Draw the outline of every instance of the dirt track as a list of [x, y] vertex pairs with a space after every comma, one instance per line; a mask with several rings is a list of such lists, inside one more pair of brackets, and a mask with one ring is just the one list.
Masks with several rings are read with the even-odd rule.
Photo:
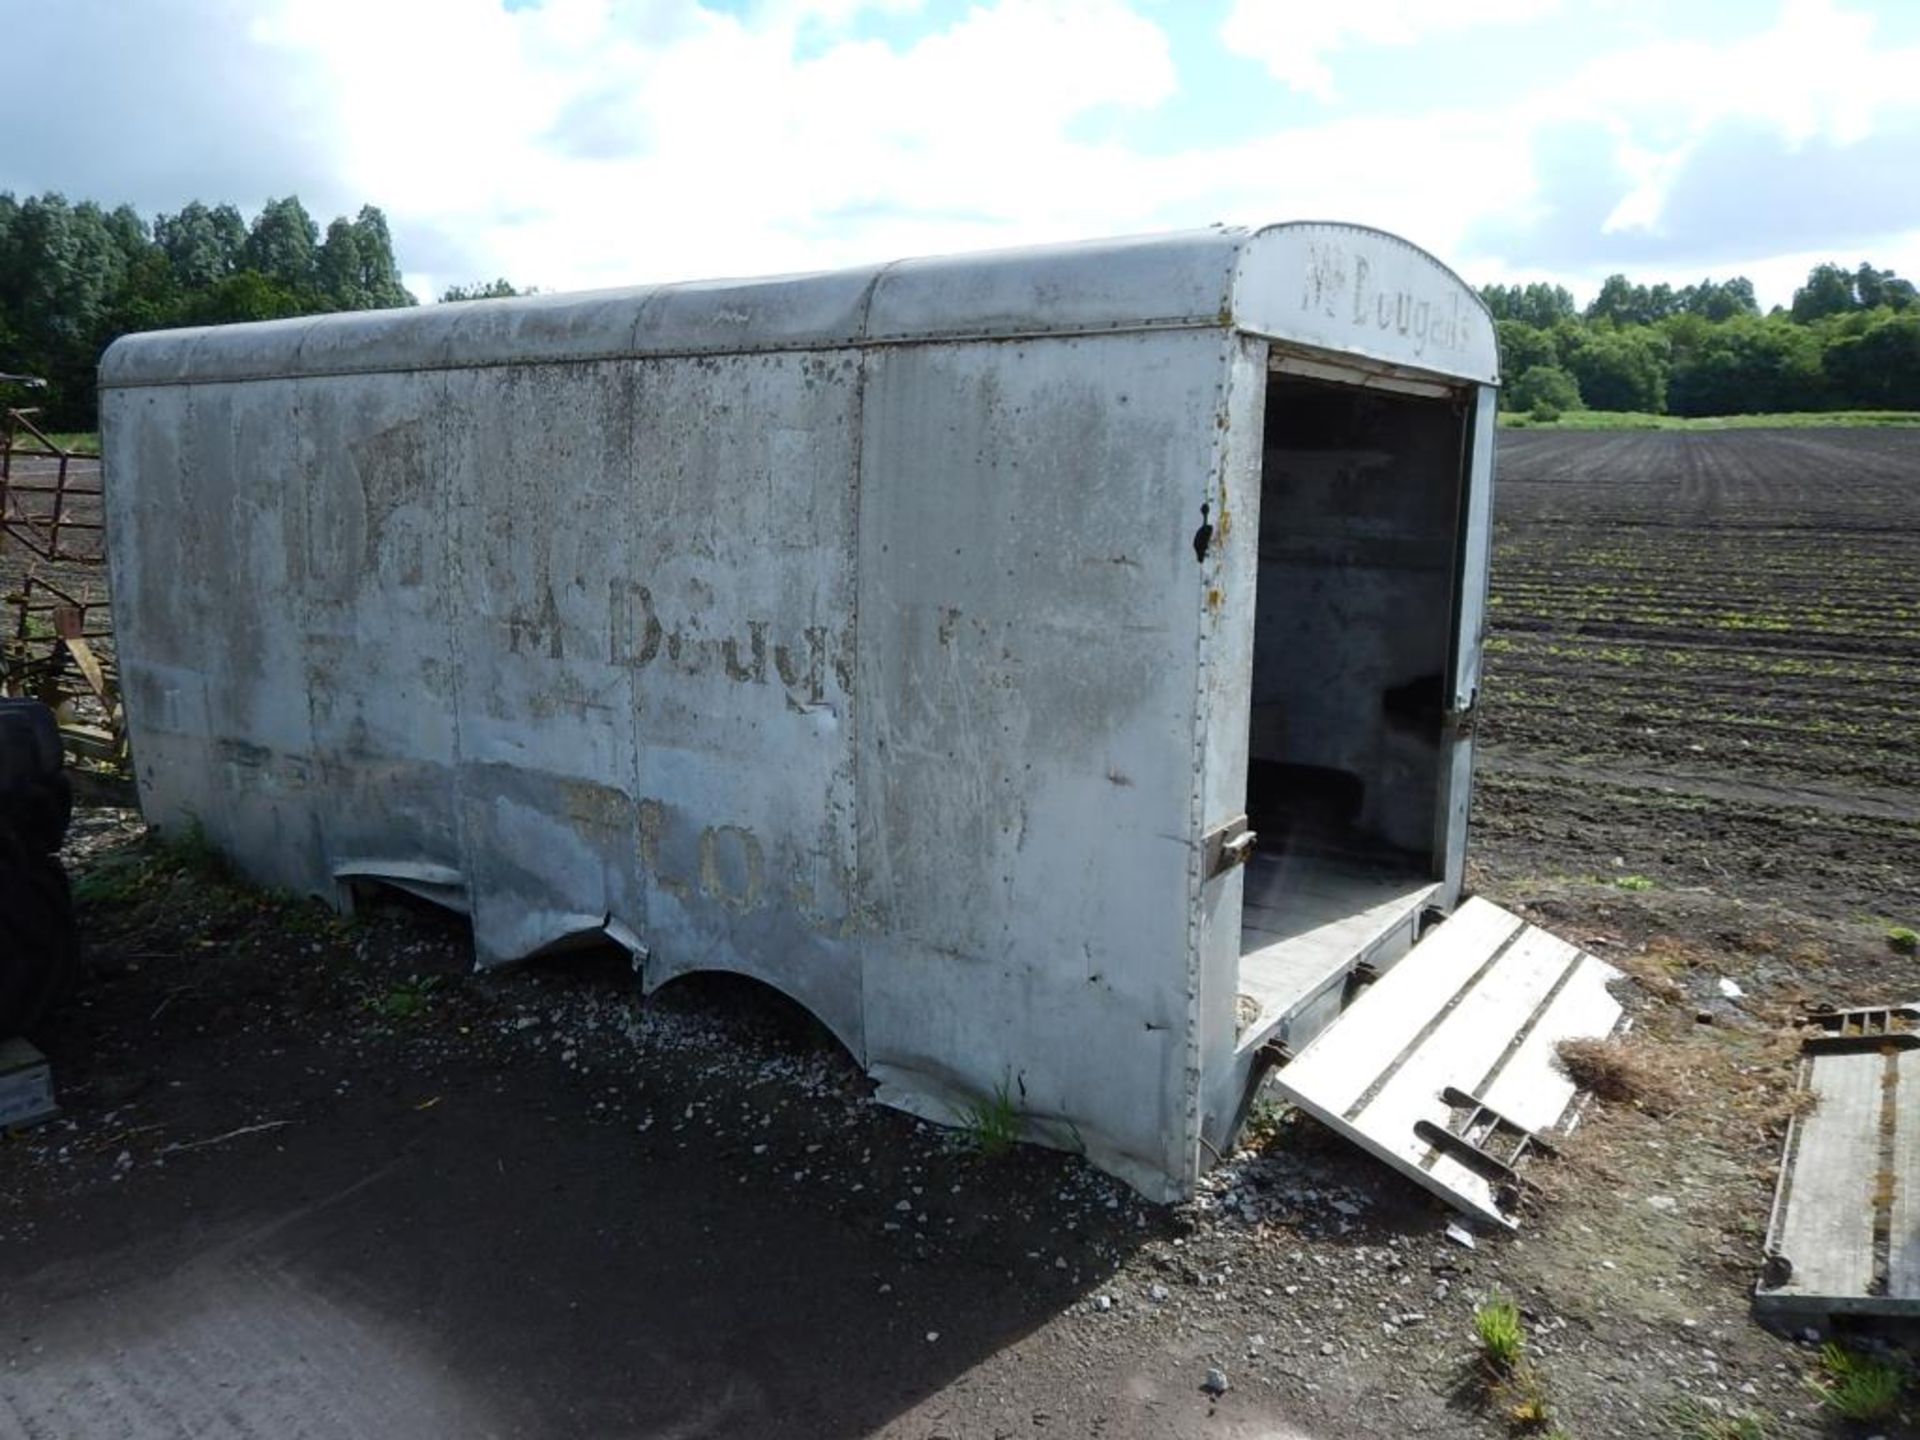
[[[1519, 1237], [1449, 1243], [1437, 1204], [1307, 1123], [1280, 1116], [1179, 1212], [1151, 1208], [1071, 1158], [1030, 1150], [996, 1160], [877, 1105], [845, 1056], [800, 1017], [723, 985], [681, 981], [642, 1006], [622, 962], [585, 960], [475, 977], [458, 923], [397, 907], [344, 926], [313, 905], [227, 888], [194, 855], [129, 845], [130, 823], [95, 814], [75, 843], [95, 983], [42, 1039], [59, 1068], [67, 1115], [0, 1148], [0, 1435], [556, 1435], [1498, 1437], [1510, 1426], [1476, 1384], [1471, 1311], [1490, 1295], [1514, 1296], [1526, 1311], [1530, 1355], [1566, 1436], [1838, 1436], [1807, 1390], [1813, 1347], [1755, 1326], [1748, 1305], [1792, 1068], [1780, 1025], [1800, 1003], [1920, 994], [1920, 965], [1890, 957], [1871, 911], [1914, 922], [1915, 784], [1898, 745], [1882, 747], [1879, 780], [1827, 762], [1817, 731], [1767, 752], [1698, 737], [1708, 705], [1767, 729], [1774, 685], [1741, 680], [1750, 661], [1853, 657], [1839, 631], [1875, 627], [1880, 693], [1795, 673], [1813, 720], [1825, 692], [1886, 716], [1914, 692], [1915, 638], [1885, 616], [1838, 620], [1795, 649], [1793, 631], [1726, 632], [1707, 596], [1682, 626], [1623, 599], [1577, 614], [1574, 590], [1613, 565], [1679, 579], [1701, 545], [1753, 572], [1819, 574], [1818, 535], [1867, 535], [1878, 571], [1848, 582], [1867, 594], [1913, 566], [1914, 517], [1895, 503], [1903, 483], [1920, 484], [1920, 435], [1734, 436], [1513, 436], [1505, 451], [1476, 875], [1484, 889], [1632, 972], [1635, 1029], [1678, 1089], [1678, 1109], [1596, 1105]], [[1813, 456], [1827, 485], [1804, 480], [1781, 456]], [[1751, 1417], [1759, 1432], [1706, 1429], [1713, 1415]], [[1738, 614], [1768, 602], [1761, 590], [1726, 592]], [[1726, 683], [1693, 686], [1684, 653]], [[1218, 1399], [1201, 1389], [1211, 1366], [1232, 1383]], [[1684, 718], [1634, 723], [1656, 700]], [[1631, 664], [1600, 650], [1656, 650]]]

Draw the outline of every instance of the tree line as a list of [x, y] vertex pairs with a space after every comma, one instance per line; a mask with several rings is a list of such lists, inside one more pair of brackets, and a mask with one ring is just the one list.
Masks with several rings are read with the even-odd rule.
[[[1574, 408], [1696, 415], [1836, 409], [1920, 409], [1920, 300], [1913, 283], [1864, 262], [1852, 270], [1832, 263], [1815, 266], [1789, 306], [1762, 315], [1748, 279], [1646, 287], [1614, 274], [1583, 311], [1565, 287], [1541, 283], [1484, 287], [1481, 292], [1497, 323], [1505, 379], [1502, 406], [1546, 417]], [[231, 204], [192, 203], [148, 221], [128, 205], [109, 210], [51, 193], [21, 200], [0, 191], [0, 373], [34, 374], [49, 382], [38, 402], [54, 429], [85, 430], [95, 427], [95, 366], [110, 340], [129, 331], [414, 305], [402, 282], [385, 216], [370, 205], [321, 229], [295, 196], [269, 200], [250, 222]], [[443, 302], [518, 294], [506, 280], [447, 289]]]
[[1635, 284], [1622, 275], [1610, 276], [1584, 311], [1564, 287], [1542, 283], [1483, 287], [1481, 293], [1496, 321], [1506, 384], [1501, 406], [1548, 419], [1575, 408], [1694, 415], [1865, 409], [1920, 409], [1920, 298], [1913, 283], [1865, 262], [1852, 270], [1830, 262], [1814, 267], [1787, 307], [1761, 314], [1751, 282], [1743, 277], [1680, 287]]
[[[34, 375], [48, 382], [33, 400], [54, 430], [88, 430], [95, 427], [95, 372], [99, 355], [116, 336], [133, 331], [415, 305], [401, 281], [388, 224], [381, 210], [368, 204], [353, 217], [336, 217], [323, 231], [296, 197], [269, 199], [249, 223], [234, 205], [194, 202], [148, 221], [127, 204], [111, 209], [52, 193], [20, 199], [0, 191], [0, 373]], [[484, 298], [517, 293], [509, 283], [499, 280], [473, 287], [453, 287], [442, 299]]]

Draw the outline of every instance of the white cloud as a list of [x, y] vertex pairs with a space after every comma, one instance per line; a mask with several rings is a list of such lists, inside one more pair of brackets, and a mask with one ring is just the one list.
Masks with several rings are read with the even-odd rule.
[[1658, 231], [1674, 185], [1705, 136], [1716, 127], [1739, 122], [1773, 131], [1790, 148], [1821, 139], [1845, 146], [1863, 141], [1889, 120], [1920, 113], [1920, 86], [1915, 85], [1920, 50], [1877, 46], [1872, 15], [1843, 9], [1833, 0], [1785, 0], [1774, 24], [1754, 35], [1716, 47], [1699, 42], [1656, 43], [1598, 57], [1533, 107], [1535, 123], [1603, 116], [1619, 134], [1618, 160], [1636, 181], [1603, 222], [1605, 232]]
[[[516, 13], [459, 0], [288, 0], [255, 30], [260, 42], [312, 57], [338, 97], [340, 163], [366, 194], [383, 197], [398, 222], [430, 223], [519, 281], [569, 286], [768, 269], [771, 254], [800, 266], [885, 257], [896, 251], [1074, 235], [1092, 217], [1104, 223], [1129, 175], [1126, 155], [1067, 138], [1074, 120], [1107, 107], [1151, 107], [1174, 92], [1175, 74], [1164, 34], [1120, 0], [1000, 0], [903, 49], [843, 37], [798, 59], [795, 46], [804, 25], [845, 26], [858, 0], [787, 0], [740, 17], [685, 5], [657, 5], [639, 17], [604, 0], [558, 0]], [[365, 36], [377, 31], [384, 43], [370, 55]]]
[[1329, 56], [1354, 46], [1407, 46], [1436, 33], [1535, 20], [1556, 9], [1559, 0], [1344, 0], [1236, 0], [1220, 32], [1228, 50], [1260, 62], [1276, 80], [1326, 101], [1335, 97], [1335, 84]]
[[[1315, 125], [1252, 132], [1241, 142], [1153, 155], [1074, 137], [1079, 122], [1113, 108], [1149, 113], [1199, 76], [1176, 76], [1166, 35], [1124, 0], [986, 0], [904, 47], [855, 38], [849, 26], [867, 10], [914, 10], [918, 0], [769, 0], [739, 16], [674, 1], [556, 0], [510, 13], [488, 0], [282, 0], [254, 32], [270, 49], [303, 57], [330, 93], [338, 166], [357, 192], [388, 205], [401, 237], [431, 231], [468, 260], [408, 277], [422, 293], [496, 273], [551, 289], [828, 266], [907, 255], [1202, 223], [1324, 216], [1382, 225], [1488, 278], [1512, 268], [1482, 242], [1490, 215], [1524, 238], [1528, 220], [1549, 220], [1563, 180], [1534, 140], [1559, 128], [1592, 128], [1612, 161], [1581, 183], [1614, 187], [1588, 225], [1614, 237], [1657, 236], [1701, 142], [1730, 121], [1759, 125], [1790, 143], [1851, 143], [1917, 101], [1915, 55], [1876, 48], [1872, 19], [1829, 0], [1791, 0], [1757, 33], [1723, 45], [1658, 40], [1597, 56], [1551, 84], [1434, 109], [1363, 113]], [[1378, 0], [1341, 7], [1237, 0], [1222, 37], [1290, 83], [1325, 92], [1334, 57], [1470, 26], [1517, 23], [1547, 13], [1558, 0]]]
[[1712, 45], [1697, 41], [1653, 43], [1602, 55], [1589, 62], [1572, 82], [1554, 87], [1554, 101], [1560, 109], [1664, 117], [1695, 131], [1716, 121], [1737, 117], [1764, 122], [1795, 144], [1820, 136], [1847, 144], [1865, 137], [1886, 110], [1920, 106], [1920, 89], [1913, 82], [1914, 51], [1878, 47], [1874, 41], [1875, 20], [1871, 14], [1842, 8], [1835, 0], [1784, 0], [1773, 23], [1750, 36]]
[[[1725, 269], [1823, 242], [1914, 272], [1920, 212], [1899, 175], [1901, 135], [1920, 134], [1920, 51], [1885, 45], [1857, 0], [1792, 0], [1755, 17], [1751, 34], [1712, 44], [1663, 39], [1657, 0], [1644, 0], [1615, 51], [1506, 70], [1543, 80], [1461, 88], [1458, 78], [1317, 123], [1278, 125], [1254, 103], [1235, 137], [1180, 147], [1175, 128], [1214, 76], [1201, 55], [1180, 75], [1159, 25], [1174, 0], [977, 0], [953, 19], [914, 21], [921, 0], [761, 0], [734, 14], [684, 0], [553, 0], [510, 12], [497, 0], [143, 0], [134, 22], [115, 0], [64, 0], [60, 7], [23, 5], [17, 19], [33, 52], [96, 54], [99, 101], [55, 128], [37, 122], [59, 99], [30, 70], [0, 90], [1, 188], [52, 189], [169, 209], [192, 197], [250, 202], [297, 187], [321, 219], [370, 201], [387, 209], [416, 293], [500, 275], [548, 290], [808, 268], [990, 246], [1207, 224], [1325, 216], [1381, 225], [1431, 249], [1477, 279], [1530, 277], [1549, 264], [1576, 286], [1593, 270]], [[1519, 21], [1552, 0], [1351, 0], [1347, 7], [1243, 3], [1228, 21], [1234, 42], [1300, 78], [1367, 59], [1367, 46], [1414, 44], [1449, 27]], [[1800, 185], [1822, 189], [1831, 216], [1768, 194], [1769, 165], [1798, 146]], [[1141, 133], [1156, 130], [1152, 148], [1092, 137]], [[864, 37], [877, 29], [918, 38], [890, 43]]]

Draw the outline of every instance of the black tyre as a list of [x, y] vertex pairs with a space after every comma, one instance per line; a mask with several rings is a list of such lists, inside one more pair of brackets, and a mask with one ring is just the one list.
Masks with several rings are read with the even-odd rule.
[[72, 786], [65, 772], [62, 744], [54, 714], [38, 701], [0, 698], [0, 828], [9, 829], [34, 851], [51, 854], [63, 843], [72, 811]]
[[70, 989], [78, 972], [78, 942], [67, 878], [57, 855], [71, 817], [72, 791], [64, 769], [60, 738], [52, 713], [33, 701], [0, 700], [0, 1037], [33, 1030]]
[[14, 837], [0, 835], [0, 1037], [33, 1032], [72, 988], [79, 969], [78, 939], [67, 878], [57, 856], [26, 851]]

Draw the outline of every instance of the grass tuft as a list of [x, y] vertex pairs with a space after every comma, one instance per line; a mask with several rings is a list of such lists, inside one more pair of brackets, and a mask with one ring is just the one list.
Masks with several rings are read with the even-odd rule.
[[1765, 1431], [1760, 1420], [1751, 1414], [1720, 1409], [1715, 1404], [1686, 1396], [1674, 1404], [1668, 1412], [1671, 1432], [1682, 1440], [1766, 1440]]
[[1009, 1153], [1020, 1138], [1021, 1126], [1019, 1111], [1013, 1100], [1010, 1083], [1002, 1082], [988, 1098], [968, 1103], [959, 1111], [959, 1125], [968, 1143], [982, 1156], [989, 1159], [998, 1159]]
[[150, 877], [151, 857], [136, 848], [107, 854], [93, 862], [88, 869], [73, 880], [71, 889], [74, 902], [86, 906], [131, 905], [141, 898]]
[[1475, 1310], [1474, 1318], [1475, 1331], [1481, 1345], [1483, 1360], [1490, 1371], [1502, 1376], [1512, 1374], [1518, 1366], [1524, 1349], [1524, 1332], [1518, 1308], [1512, 1301], [1492, 1300]]
[[212, 884], [231, 883], [234, 878], [229, 861], [207, 834], [199, 818], [193, 816], [177, 834], [162, 833], [157, 843], [157, 858], [161, 865], [180, 874]]
[[426, 1010], [431, 995], [439, 986], [441, 977], [415, 975], [389, 989], [385, 994], [368, 1001], [368, 1008], [381, 1018], [390, 1021], [404, 1021], [413, 1019]]
[[75, 876], [71, 888], [76, 903], [93, 906], [135, 905], [156, 887], [181, 879], [211, 892], [223, 893], [237, 886], [237, 878], [225, 856], [216, 847], [196, 818], [174, 833], [153, 832], [146, 842], [106, 854], [90, 862], [85, 871]]
[[1914, 956], [1920, 949], [1920, 934], [1910, 927], [1902, 926], [1894, 926], [1887, 931], [1887, 943], [1895, 953], [1906, 956]]
[[1252, 1104], [1241, 1131], [1240, 1143], [1244, 1148], [1264, 1153], [1274, 1145], [1285, 1130], [1289, 1108], [1284, 1102], [1262, 1096]]
[[1820, 1362], [1824, 1378], [1810, 1378], [1807, 1383], [1820, 1398], [1824, 1406], [1843, 1420], [1865, 1423], [1891, 1418], [1899, 1403], [1906, 1379], [1901, 1369], [1889, 1361], [1851, 1351], [1831, 1341], [1822, 1347]]
[[1525, 1335], [1520, 1311], [1513, 1301], [1495, 1298], [1476, 1308], [1473, 1323], [1480, 1346], [1477, 1380], [1487, 1404], [1497, 1413], [1510, 1433], [1550, 1437], [1559, 1434], [1541, 1373], [1525, 1361]]
[[1525, 1393], [1519, 1394], [1505, 1404], [1505, 1418], [1510, 1428], [1523, 1432], [1542, 1430], [1553, 1422], [1545, 1396], [1536, 1389], [1530, 1389]]

